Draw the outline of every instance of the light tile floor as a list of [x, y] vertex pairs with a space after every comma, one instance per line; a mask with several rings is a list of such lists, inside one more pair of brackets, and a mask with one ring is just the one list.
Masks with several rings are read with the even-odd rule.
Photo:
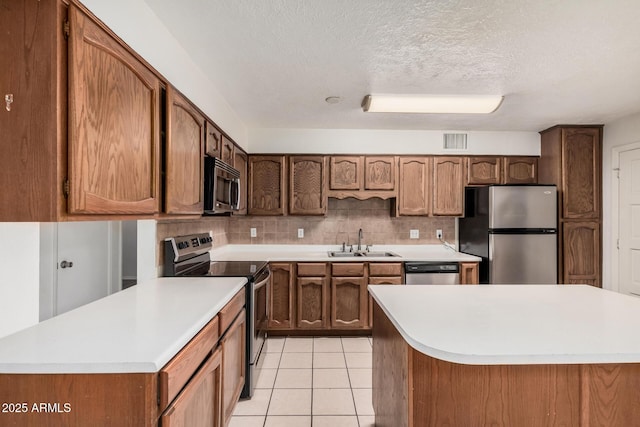
[[289, 337], [268, 338], [263, 368], [253, 398], [239, 401], [229, 427], [374, 427], [374, 414], [371, 401], [372, 391], [372, 340], [366, 337], [321, 337], [311, 338]]

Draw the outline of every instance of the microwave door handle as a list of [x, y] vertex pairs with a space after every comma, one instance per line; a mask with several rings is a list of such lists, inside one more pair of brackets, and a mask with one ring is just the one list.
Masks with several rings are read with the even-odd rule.
[[237, 198], [235, 204], [236, 210], [240, 210], [241, 191], [240, 180], [241, 179], [236, 179], [235, 181]]

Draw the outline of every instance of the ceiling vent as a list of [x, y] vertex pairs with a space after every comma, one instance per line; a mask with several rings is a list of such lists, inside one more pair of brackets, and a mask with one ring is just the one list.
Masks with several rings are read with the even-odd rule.
[[467, 133], [445, 133], [443, 136], [443, 148], [446, 150], [467, 150]]

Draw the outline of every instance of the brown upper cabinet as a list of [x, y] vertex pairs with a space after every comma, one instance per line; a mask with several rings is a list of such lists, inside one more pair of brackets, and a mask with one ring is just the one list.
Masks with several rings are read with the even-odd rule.
[[379, 157], [365, 156], [365, 170], [364, 189], [367, 190], [395, 190], [395, 173], [396, 159], [391, 156], [377, 156]]
[[327, 207], [326, 182], [325, 176], [326, 172], [325, 162], [326, 160], [324, 156], [289, 156], [289, 213], [300, 215], [322, 215], [326, 213]]
[[275, 155], [253, 156], [249, 156], [249, 176], [248, 180], [249, 192], [249, 200], [248, 213], [251, 215], [285, 215], [287, 195], [285, 186], [286, 166], [284, 155]]
[[248, 185], [247, 187], [248, 169], [248, 154], [236, 146], [234, 153], [234, 167], [239, 171], [240, 175], [240, 191], [239, 210], [232, 213], [235, 215], [247, 215], [247, 199], [248, 201], [247, 193]]
[[13, 94], [13, 109], [0, 113], [0, 126], [3, 130], [3, 143], [16, 149], [6, 151], [0, 159], [0, 169], [11, 178], [12, 185], [5, 186], [0, 204], [0, 221], [64, 221], [69, 213], [79, 219], [86, 215], [136, 215], [147, 218], [160, 211], [160, 122], [162, 81], [158, 75], [111, 32], [77, 3], [20, 1], [13, 1], [3, 5], [0, 23], [5, 30], [3, 62], [12, 66], [0, 69], [0, 80], [5, 92]]
[[330, 190], [360, 190], [364, 181], [364, 173], [363, 156], [330, 156]]
[[222, 148], [222, 133], [214, 124], [207, 120], [206, 129], [206, 155], [217, 158], [221, 158]]
[[168, 128], [166, 146], [166, 171], [165, 212], [172, 214], [203, 214], [203, 154], [205, 134], [205, 118], [188, 100], [173, 88], [170, 85], [167, 89], [167, 124]]
[[432, 214], [435, 216], [463, 216], [464, 192], [463, 180], [464, 170], [463, 157], [434, 157], [433, 164], [433, 185]]
[[348, 197], [363, 199], [374, 197], [385, 199], [396, 197], [396, 184], [397, 176], [396, 171], [397, 157], [393, 156], [330, 156], [329, 165], [329, 196], [340, 199]]
[[69, 128], [68, 151], [69, 196], [68, 213], [113, 214], [158, 213], [159, 203], [158, 167], [159, 151], [160, 81], [158, 77], [96, 22], [83, 13], [72, 3], [69, 7]]
[[503, 163], [503, 184], [534, 184], [538, 182], [537, 176], [538, 160], [536, 157], [505, 157], [502, 159]]
[[432, 189], [431, 187], [432, 177], [431, 171], [432, 165], [432, 157], [400, 157], [399, 164], [399, 184], [397, 206], [397, 213], [400, 215], [420, 215], [424, 216], [429, 215]]
[[470, 157], [466, 158], [466, 185], [516, 184], [537, 183], [537, 158], [533, 157], [515, 157], [481, 156], [479, 157]]
[[233, 142], [224, 135], [222, 135], [222, 139], [221, 152], [220, 157], [222, 161], [234, 167], [235, 167], [234, 163], [235, 157], [234, 155], [235, 151], [235, 146]]

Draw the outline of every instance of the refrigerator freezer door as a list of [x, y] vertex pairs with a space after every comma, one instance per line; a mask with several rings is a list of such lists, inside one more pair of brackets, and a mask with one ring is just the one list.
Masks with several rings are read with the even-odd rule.
[[494, 284], [557, 284], [557, 248], [557, 234], [489, 234], [489, 283]]
[[557, 191], [555, 186], [490, 186], [489, 191], [489, 229], [514, 228], [557, 229]]

